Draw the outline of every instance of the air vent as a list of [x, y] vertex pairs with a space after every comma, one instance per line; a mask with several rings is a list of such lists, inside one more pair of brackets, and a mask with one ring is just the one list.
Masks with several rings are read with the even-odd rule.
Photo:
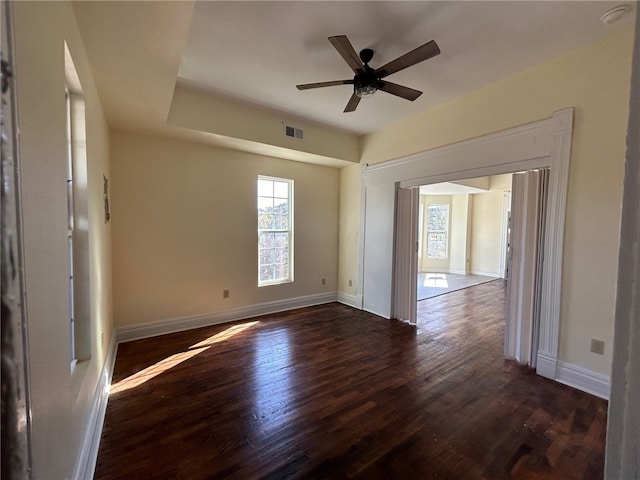
[[293, 138], [300, 140], [303, 140], [303, 131], [302, 129], [287, 125], [284, 125], [284, 132], [286, 137]]

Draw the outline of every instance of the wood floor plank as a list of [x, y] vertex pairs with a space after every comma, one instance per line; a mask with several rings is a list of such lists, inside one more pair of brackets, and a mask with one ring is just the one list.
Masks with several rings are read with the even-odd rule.
[[338, 304], [329, 304], [127, 343], [119, 347], [97, 464], [95, 479], [330, 479], [334, 478], [385, 479], [600, 479], [603, 475], [607, 402], [536, 375], [531, 370], [503, 358], [504, 283], [499, 280], [418, 302], [418, 328], [396, 321], [390, 321]]

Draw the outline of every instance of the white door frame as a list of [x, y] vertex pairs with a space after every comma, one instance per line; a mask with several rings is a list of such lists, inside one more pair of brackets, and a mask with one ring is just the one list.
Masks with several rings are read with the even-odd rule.
[[508, 238], [509, 218], [511, 203], [511, 191], [505, 191], [503, 194], [503, 202], [501, 222], [501, 232], [500, 237], [501, 241], [500, 252], [500, 272], [501, 278], [506, 279]]
[[[558, 356], [563, 247], [573, 116], [573, 107], [552, 113], [550, 118], [537, 122], [371, 166], [365, 166], [363, 184], [365, 201], [361, 210], [363, 225], [370, 219], [381, 225], [386, 224], [388, 228], [377, 228], [377, 238], [367, 236], [366, 228], [362, 233], [363, 247], [360, 253], [360, 264], [363, 275], [363, 304], [371, 307], [367, 309], [386, 318], [391, 318], [392, 300], [395, 296], [393, 291], [394, 249], [377, 250], [375, 255], [367, 255], [367, 249], [384, 242], [393, 246], [394, 205], [386, 206], [383, 212], [369, 205], [367, 191], [385, 190], [389, 192], [397, 185], [403, 189], [420, 185], [548, 167], [551, 171], [544, 257], [540, 338], [538, 353], [537, 373], [548, 378], [555, 379]], [[368, 299], [368, 292], [383, 296]]]

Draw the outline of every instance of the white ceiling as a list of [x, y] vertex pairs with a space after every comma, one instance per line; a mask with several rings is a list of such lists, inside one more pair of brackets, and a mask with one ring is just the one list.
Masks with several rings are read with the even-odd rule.
[[[310, 2], [133, 2], [74, 2], [74, 8], [105, 112], [112, 127], [166, 128], [166, 116], [176, 81], [198, 86], [216, 95], [248, 102], [357, 134], [365, 134], [523, 70], [570, 49], [597, 40], [632, 24], [631, 15], [612, 25], [603, 25], [599, 19], [603, 12], [621, 2], [599, 1], [532, 1], [496, 2], [482, 1], [354, 2], [350, 1]], [[353, 73], [328, 41], [327, 36], [346, 34], [357, 51], [366, 47], [376, 51], [371, 65], [375, 68], [432, 39], [439, 44], [442, 54], [389, 77], [390, 81], [424, 91], [414, 103], [382, 92], [362, 101], [355, 113], [342, 113], [353, 87], [346, 85], [298, 92], [295, 84], [352, 78]]]

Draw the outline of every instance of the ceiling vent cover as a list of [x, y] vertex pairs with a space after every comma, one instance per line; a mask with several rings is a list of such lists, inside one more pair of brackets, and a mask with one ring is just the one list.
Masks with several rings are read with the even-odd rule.
[[286, 137], [292, 138], [300, 140], [303, 140], [303, 129], [302, 129], [287, 125], [284, 125], [284, 132]]

